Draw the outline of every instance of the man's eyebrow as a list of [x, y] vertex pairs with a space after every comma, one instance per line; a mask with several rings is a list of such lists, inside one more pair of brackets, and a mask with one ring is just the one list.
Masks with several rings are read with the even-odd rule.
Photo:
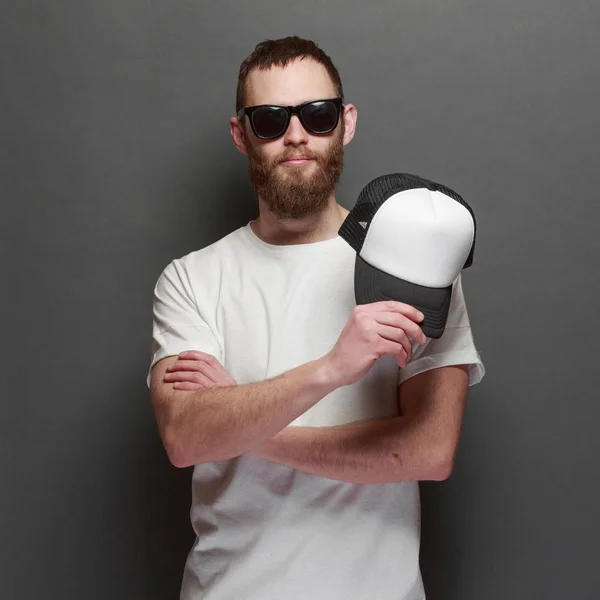
[[248, 106], [258, 106], [262, 105], [279, 106], [295, 106], [311, 102], [329, 99], [336, 98], [335, 94], [331, 95], [324, 95], [316, 96], [312, 95], [303, 100], [300, 100], [293, 103], [287, 102], [272, 102], [265, 101], [257, 102], [252, 104], [248, 104]]

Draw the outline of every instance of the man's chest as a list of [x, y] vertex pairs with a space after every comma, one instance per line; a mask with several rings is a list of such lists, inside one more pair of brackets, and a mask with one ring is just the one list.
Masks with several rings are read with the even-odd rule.
[[324, 355], [334, 346], [355, 305], [352, 269], [342, 268], [337, 270], [327, 269], [312, 273], [299, 269], [283, 273], [265, 271], [252, 275], [246, 274], [238, 280], [224, 285], [217, 313], [216, 324], [223, 343], [225, 367], [242, 383], [265, 379]]
[[[215, 326], [222, 341], [224, 366], [240, 384], [265, 380], [325, 355], [334, 347], [356, 304], [354, 293], [354, 261], [344, 260], [334, 264], [315, 265], [312, 273], [308, 267], [279, 269], [275, 266], [252, 272], [232, 272], [221, 288]], [[393, 416], [397, 415], [397, 395], [396, 386], [398, 367], [393, 357], [387, 356], [379, 360], [367, 375], [354, 385], [342, 387], [330, 394], [298, 419], [295, 425], [324, 426], [337, 425], [358, 420]]]

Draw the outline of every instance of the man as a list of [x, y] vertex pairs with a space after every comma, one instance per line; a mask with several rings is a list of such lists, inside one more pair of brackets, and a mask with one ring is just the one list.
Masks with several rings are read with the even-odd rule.
[[179, 468], [194, 465], [191, 519], [197, 537], [184, 569], [182, 600], [414, 600], [425, 598], [418, 563], [420, 528], [418, 480], [443, 480], [450, 475], [460, 432], [467, 390], [484, 372], [474, 345], [459, 279], [455, 283], [446, 331], [439, 340], [426, 339], [418, 325], [422, 317], [415, 308], [394, 301], [355, 306], [353, 285], [354, 251], [336, 234], [348, 211], [336, 202], [334, 188], [343, 168], [343, 147], [353, 139], [357, 120], [356, 107], [344, 102], [341, 80], [329, 57], [313, 43], [295, 37], [261, 43], [242, 64], [238, 82], [237, 115], [229, 121], [233, 142], [248, 158], [250, 180], [258, 196], [259, 218], [215, 243], [172, 262], [161, 275], [155, 288], [153, 358], [148, 380], [160, 435], [172, 463]]

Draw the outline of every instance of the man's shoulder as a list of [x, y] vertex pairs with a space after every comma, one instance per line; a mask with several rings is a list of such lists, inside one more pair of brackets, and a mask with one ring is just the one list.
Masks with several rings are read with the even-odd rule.
[[243, 226], [208, 245], [171, 260], [164, 268], [160, 278], [178, 280], [193, 280], [199, 278], [205, 281], [214, 277], [219, 278], [223, 271], [231, 267], [236, 258], [244, 255], [244, 237]]
[[244, 227], [240, 227], [219, 239], [203, 247], [190, 252], [172, 261], [184, 265], [189, 266], [208, 265], [216, 263], [228, 258], [238, 256], [243, 247], [245, 242]]

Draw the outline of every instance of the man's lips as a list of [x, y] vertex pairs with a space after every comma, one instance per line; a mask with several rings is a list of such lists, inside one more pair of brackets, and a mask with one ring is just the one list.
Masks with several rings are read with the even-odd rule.
[[305, 165], [314, 160], [313, 158], [303, 155], [294, 155], [296, 156], [291, 156], [284, 159], [280, 163], [293, 166], [300, 166]]

